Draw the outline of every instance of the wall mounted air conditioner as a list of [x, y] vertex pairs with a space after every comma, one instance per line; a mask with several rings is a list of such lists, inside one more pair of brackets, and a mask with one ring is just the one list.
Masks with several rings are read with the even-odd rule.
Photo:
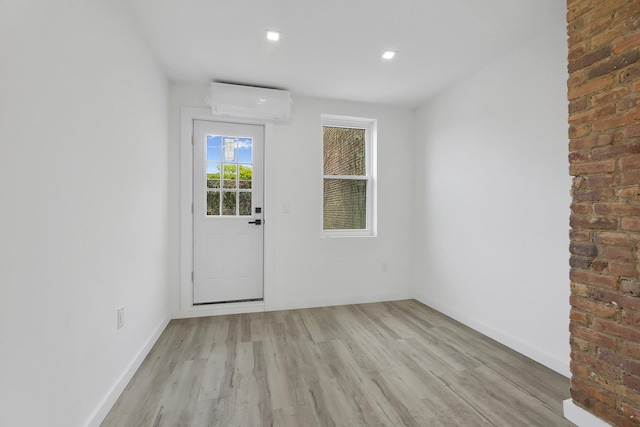
[[214, 82], [210, 86], [207, 102], [211, 107], [213, 115], [243, 118], [249, 118], [278, 121], [289, 119], [291, 112], [292, 99], [289, 91]]

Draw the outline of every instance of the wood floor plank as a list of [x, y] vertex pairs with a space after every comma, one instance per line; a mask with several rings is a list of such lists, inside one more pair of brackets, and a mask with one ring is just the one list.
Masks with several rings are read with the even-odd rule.
[[306, 406], [298, 406], [296, 407], [292, 407], [277, 409], [274, 413], [274, 427], [297, 427], [301, 426], [310, 427], [325, 427], [336, 426], [332, 422], [320, 424], [313, 409]]
[[[333, 380], [333, 378], [320, 381], [312, 382], [307, 383], [309, 394], [309, 403], [295, 408], [296, 411], [304, 411], [303, 415], [303, 419], [310, 419], [314, 421], [309, 425], [317, 423], [320, 426], [335, 426], [336, 424], [332, 416], [331, 408], [327, 402], [327, 398], [325, 396], [325, 390], [324, 386], [327, 381]], [[281, 414], [285, 414], [288, 412], [284, 412]], [[331, 395], [332, 390], [329, 390]]]
[[563, 418], [544, 405], [532, 394], [510, 382], [503, 381], [503, 377], [499, 375], [494, 371], [485, 366], [482, 366], [470, 371], [468, 375], [484, 386], [486, 393], [495, 399], [505, 403], [510, 408], [515, 408], [520, 416], [524, 418], [524, 422], [530, 425], [547, 426], [552, 425], [557, 426], [562, 425]]
[[353, 358], [357, 360], [359, 367], [364, 371], [368, 372], [383, 369], [388, 369], [394, 364], [390, 354], [392, 347], [386, 347], [379, 342], [364, 335], [358, 338], [351, 336], [347, 336], [341, 341], [347, 348], [350, 352]]
[[569, 380], [414, 300], [234, 315], [171, 321], [102, 424], [106, 427], [149, 427], [274, 426], [278, 427], [375, 426], [572, 426], [562, 415], [562, 401], [569, 396]]
[[198, 400], [197, 398], [205, 362], [204, 360], [185, 360], [178, 364], [167, 386], [158, 401], [159, 407], [156, 417], [158, 425], [177, 426], [189, 426], [193, 414]]
[[409, 338], [419, 336], [423, 332], [423, 328], [416, 327], [410, 323], [394, 314], [393, 314], [388, 306], [384, 304], [367, 304], [357, 307], [374, 323], [386, 331], [391, 339], [398, 339]]
[[334, 361], [338, 367], [339, 374], [335, 378], [336, 384], [348, 399], [352, 413], [360, 414], [360, 419], [367, 425], [402, 425], [396, 411], [388, 405], [388, 399], [380, 391], [354, 358], [345, 345], [338, 340], [322, 343], [324, 353]]
[[232, 424], [235, 416], [236, 404], [236, 400], [235, 396], [224, 397], [224, 398], [201, 401], [197, 402], [192, 422], [193, 422], [193, 427], [226, 427]]
[[233, 421], [230, 426], [236, 427], [259, 426], [272, 426], [273, 424], [272, 414], [271, 410], [267, 411], [263, 411], [264, 408], [254, 403], [245, 402], [236, 405]]
[[417, 348], [422, 347], [427, 349], [431, 352], [439, 357], [452, 367], [455, 371], [463, 371], [467, 369], [472, 369], [481, 365], [483, 361], [476, 359], [476, 352], [471, 348], [467, 348], [461, 349], [455, 345], [439, 327], [429, 329], [429, 330], [419, 337], [412, 341], [413, 345]]
[[263, 315], [263, 313], [252, 313], [248, 315], [250, 322], [250, 337], [251, 341], [262, 341], [266, 338], [265, 329], [265, 323], [267, 320], [266, 316]]
[[[228, 397], [235, 394], [234, 387], [234, 379], [235, 371], [229, 371], [230, 363], [228, 359], [235, 355], [234, 350], [227, 348], [227, 344], [220, 344], [211, 352], [209, 357], [206, 362], [198, 401], [217, 399], [224, 397]], [[235, 345], [231, 345], [235, 350]]]
[[427, 425], [438, 426], [442, 425], [431, 412], [415, 394], [411, 393], [411, 389], [396, 376], [393, 371], [380, 371], [371, 373], [370, 374], [372, 381], [380, 392], [393, 408], [400, 419], [400, 423], [395, 425], [415, 426], [417, 427]]
[[436, 327], [452, 322], [453, 320], [445, 316], [439, 312], [413, 299], [411, 300], [395, 301], [384, 304], [390, 304], [399, 311], [404, 313], [408, 317], [414, 318], [423, 323], [424, 323], [425, 329]]
[[253, 343], [249, 341], [238, 344], [237, 359], [235, 366], [236, 400], [237, 404], [242, 404], [250, 402], [258, 402], [260, 393], [269, 393], [269, 389], [259, 389], [257, 380], [254, 374], [254, 354]]
[[329, 362], [322, 355], [318, 345], [310, 341], [305, 341], [304, 343], [298, 342], [291, 348], [298, 368], [304, 380], [307, 385], [318, 382], [324, 379], [330, 379], [335, 377], [335, 372]]
[[429, 313], [423, 313], [424, 310], [414, 310], [410, 309], [411, 306], [405, 301], [395, 302], [383, 303], [384, 307], [390, 312], [388, 313], [400, 321], [406, 323], [408, 327], [412, 328], [415, 334], [416, 332], [419, 337], [425, 329], [429, 329], [443, 325], [441, 321], [437, 321], [435, 317], [429, 315]]
[[364, 422], [357, 409], [353, 404], [349, 396], [344, 394], [344, 390], [340, 386], [336, 378], [328, 380], [321, 381], [318, 385], [324, 398], [323, 404], [327, 408], [326, 413], [327, 417], [323, 419], [327, 424], [325, 425], [346, 426], [352, 425], [357, 426], [365, 426]]
[[[218, 342], [214, 337], [214, 345], [205, 366], [200, 393], [197, 400], [210, 400], [235, 395], [235, 368], [237, 353], [237, 344], [238, 318], [232, 318], [227, 321], [222, 322], [217, 332]], [[224, 336], [224, 342], [221, 341]]]
[[504, 380], [526, 390], [544, 404], [552, 408], [556, 411], [561, 411], [563, 398], [566, 394], [566, 386], [561, 382], [555, 380], [558, 375], [550, 369], [541, 366], [535, 362], [494, 341], [488, 340], [483, 336], [475, 331], [464, 328], [454, 328], [446, 325], [440, 328], [449, 338], [453, 346], [475, 349], [476, 358], [481, 358], [484, 365], [488, 366], [497, 374], [502, 376]]
[[275, 409], [304, 405], [306, 404], [306, 386], [302, 375], [295, 359], [295, 354], [292, 348], [294, 341], [288, 339], [285, 333], [285, 329], [284, 322], [270, 322], [267, 328], [268, 340], [263, 342], [265, 363], [268, 381], [273, 407]]

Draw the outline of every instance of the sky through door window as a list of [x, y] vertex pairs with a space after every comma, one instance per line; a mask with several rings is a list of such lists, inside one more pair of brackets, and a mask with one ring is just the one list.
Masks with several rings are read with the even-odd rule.
[[326, 115], [322, 115], [323, 173], [323, 234], [327, 236], [375, 236], [375, 160], [375, 133], [376, 121], [371, 119]]

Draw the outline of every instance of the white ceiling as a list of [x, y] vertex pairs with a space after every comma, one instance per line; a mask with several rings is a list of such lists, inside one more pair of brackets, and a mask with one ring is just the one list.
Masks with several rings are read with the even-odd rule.
[[[430, 96], [498, 56], [512, 49], [532, 35], [564, 17], [565, 2], [554, 0], [301, 0], [123, 0], [128, 4], [141, 31], [171, 79], [183, 81], [223, 81], [288, 89], [298, 95], [411, 106], [417, 106]], [[281, 31], [282, 39], [276, 43], [267, 41], [265, 35], [267, 29]], [[398, 54], [391, 62], [380, 58], [384, 50], [397, 50]]]

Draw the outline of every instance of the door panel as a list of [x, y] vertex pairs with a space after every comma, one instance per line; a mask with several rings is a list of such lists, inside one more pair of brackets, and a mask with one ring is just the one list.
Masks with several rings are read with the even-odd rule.
[[249, 300], [258, 300], [263, 298], [263, 165], [263, 146], [264, 126], [194, 120], [194, 177], [193, 182], [194, 222], [194, 275], [193, 304], [202, 304]]

